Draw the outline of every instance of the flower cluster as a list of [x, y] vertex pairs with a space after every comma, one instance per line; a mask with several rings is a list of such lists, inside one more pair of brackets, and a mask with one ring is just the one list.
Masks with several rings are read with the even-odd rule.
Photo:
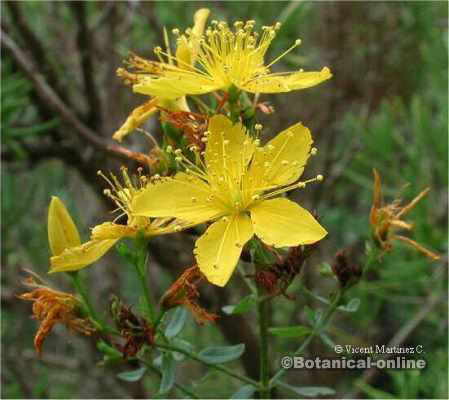
[[[152, 160], [132, 174], [122, 166], [121, 177], [97, 171], [109, 187], [103, 191], [115, 207], [116, 218], [93, 227], [88, 241], [82, 242], [77, 228], [65, 205], [56, 196], [51, 199], [48, 215], [48, 236], [51, 252], [49, 273], [70, 272], [79, 289], [78, 271], [96, 262], [122, 239], [134, 242], [134, 253], [121, 243], [116, 248], [134, 266], [144, 291], [145, 316], [139, 315], [117, 298], [113, 302], [112, 312], [115, 328], [109, 327], [95, 316], [82, 290], [78, 290], [83, 299], [42, 286], [19, 297], [33, 302], [34, 316], [42, 322], [34, 342], [38, 351], [54, 324], [59, 322], [82, 334], [91, 335], [95, 329], [120, 336], [121, 342], [110, 340], [113, 349], [124, 357], [137, 357], [145, 346], [154, 346], [161, 334], [158, 328], [167, 310], [181, 306], [187, 308], [199, 324], [213, 321], [219, 316], [199, 306], [199, 283], [206, 281], [221, 288], [227, 284], [245, 253], [250, 253], [254, 268], [244, 278], [253, 277], [258, 288], [264, 290], [268, 298], [280, 295], [290, 298], [286, 291], [320, 241], [327, 236], [327, 231], [310, 212], [286, 197], [287, 192], [308, 187], [310, 183], [323, 181], [323, 175], [302, 178], [306, 164], [317, 152], [310, 130], [300, 122], [293, 124], [267, 141], [263, 139], [264, 128], [258, 121], [258, 111], [271, 115], [275, 110], [267, 103], [259, 103], [260, 94], [283, 93], [312, 87], [332, 78], [328, 67], [315, 71], [272, 72], [272, 66], [301, 44], [299, 39], [280, 55], [267, 62], [266, 55], [281, 26], [277, 23], [257, 30], [255, 21], [237, 21], [233, 25], [213, 20], [208, 26], [209, 9], [199, 9], [194, 16], [194, 26], [182, 32], [178, 28], [172, 31], [177, 45], [173, 51], [168, 33], [164, 29], [165, 51], [160, 46], [153, 49], [157, 60], [148, 60], [132, 53], [116, 73], [134, 92], [149, 96], [146, 102], [133, 110], [121, 127], [113, 134], [113, 139], [122, 142], [132, 131], [141, 130], [151, 138], [154, 146], [143, 153], [129, 152], [133, 161]], [[155, 236], [179, 233], [188, 229], [198, 235], [192, 252], [195, 259], [194, 266], [186, 269], [159, 298], [159, 316], [147, 291], [148, 276], [146, 271], [147, 243]], [[380, 177], [375, 170], [375, 193], [370, 218], [374, 240], [383, 251], [391, 251], [393, 239], [406, 242], [433, 259], [439, 257], [410, 239], [395, 233], [397, 229], [411, 229], [412, 225], [400, 219], [429, 191], [424, 191], [408, 205], [401, 207], [398, 200], [386, 206], [382, 203]], [[360, 280], [362, 271], [358, 264], [351, 263], [345, 252], [338, 252], [332, 268], [342, 288], [346, 288]], [[160, 112], [162, 139], [158, 141], [142, 128], [147, 120]], [[271, 262], [258, 262], [256, 248], [274, 257]], [[80, 316], [81, 303], [86, 306], [87, 319]]]

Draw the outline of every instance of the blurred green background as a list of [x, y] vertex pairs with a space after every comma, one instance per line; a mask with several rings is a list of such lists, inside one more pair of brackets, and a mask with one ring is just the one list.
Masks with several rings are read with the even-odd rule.
[[[303, 44], [274, 67], [275, 71], [299, 69], [316, 70], [329, 65], [335, 77], [314, 89], [260, 98], [275, 106], [276, 113], [260, 119], [273, 134], [300, 120], [312, 130], [319, 153], [308, 165], [306, 176], [322, 173], [326, 181], [294, 196], [306, 208], [317, 211], [330, 234], [319, 253], [306, 265], [303, 280], [309, 289], [326, 296], [335, 288], [334, 278], [319, 274], [323, 262], [331, 263], [336, 250], [351, 246], [355, 258], [360, 255], [369, 232], [368, 219], [372, 195], [372, 168], [377, 168], [383, 178], [386, 195], [390, 200], [399, 193], [408, 201], [429, 185], [431, 192], [408, 217], [416, 224], [412, 238], [443, 255], [441, 261], [432, 263], [414, 250], [399, 244], [349, 295], [361, 299], [358, 311], [337, 315], [327, 335], [336, 343], [363, 346], [386, 343], [405, 331], [404, 346], [423, 345], [427, 369], [383, 371], [368, 379], [361, 371], [295, 371], [288, 373], [288, 382], [297, 385], [317, 385], [334, 387], [337, 398], [447, 398], [448, 357], [447, 348], [447, 224], [448, 14], [446, 2], [176, 2], [25, 2], [2, 2], [2, 98], [1, 109], [2, 145], [2, 398], [144, 398], [157, 391], [158, 379], [151, 375], [134, 384], [118, 380], [115, 375], [130, 366], [98, 367], [101, 355], [87, 339], [69, 334], [59, 326], [47, 340], [40, 360], [33, 349], [33, 338], [37, 325], [31, 316], [31, 304], [17, 300], [26, 267], [46, 277], [49, 254], [46, 229], [46, 215], [51, 194], [64, 199], [86, 240], [93, 225], [110, 218], [111, 203], [101, 194], [105, 183], [95, 175], [98, 169], [117, 171], [122, 161], [96, 144], [60, 114], [44, 96], [45, 84], [62, 100], [65, 109], [101, 140], [107, 141], [134, 107], [144, 101], [144, 96], [134, 95], [114, 74], [129, 50], [151, 59], [153, 47], [163, 43], [162, 27], [184, 29], [191, 25], [193, 12], [201, 6], [212, 9], [212, 18], [231, 20], [255, 19], [259, 26], [281, 21], [283, 25], [266, 58], [271, 60], [300, 37]], [[243, 360], [230, 365], [255, 376], [257, 337], [252, 313], [231, 317], [223, 316], [215, 326], [199, 327], [191, 318], [182, 338], [191, 341], [198, 350], [211, 344], [248, 344]], [[112, 253], [85, 273], [97, 309], [105, 311], [111, 293], [119, 293], [131, 304], [137, 304], [136, 281], [128, 267]], [[153, 242], [151, 272], [156, 295], [161, 295], [184, 267], [192, 264], [193, 238], [178, 234]], [[177, 379], [192, 388], [202, 397], [228, 398], [240, 385], [193, 362], [184, 361], [178, 366]], [[297, 300], [276, 299], [272, 305], [272, 320], [280, 326], [307, 322], [305, 309], [321, 307], [315, 300], [303, 295], [297, 282], [288, 290]], [[208, 287], [201, 299], [214, 312], [246, 295], [245, 288], [235, 277], [224, 291]], [[281, 356], [298, 346], [297, 340], [276, 340], [276, 351], [269, 354], [275, 369]], [[317, 338], [308, 350], [310, 355], [333, 356], [332, 349]], [[124, 143], [134, 150], [145, 149], [142, 137], [137, 133]], [[61, 289], [72, 290], [66, 277], [53, 275], [50, 280]], [[276, 396], [291, 397], [295, 394], [278, 389]], [[148, 130], [157, 133], [157, 123], [148, 123]], [[184, 397], [174, 389], [169, 397]]]

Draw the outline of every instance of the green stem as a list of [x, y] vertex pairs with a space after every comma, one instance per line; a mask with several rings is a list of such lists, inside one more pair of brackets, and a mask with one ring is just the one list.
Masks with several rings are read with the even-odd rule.
[[167, 311], [163, 309], [164, 310], [161, 310], [154, 323], [154, 329], [157, 330], [157, 328], [162, 321], [163, 318]]
[[[302, 353], [312, 340], [315, 336], [319, 335], [326, 326], [329, 321], [336, 310], [339, 304], [342, 297], [344, 291], [343, 289], [339, 289], [334, 299], [330, 305], [326, 312], [320, 320], [316, 325], [313, 330], [305, 340], [291, 356], [297, 356]], [[269, 383], [269, 387], [274, 387], [279, 379], [284, 375], [287, 370], [285, 369], [280, 369], [271, 379]]]
[[[147, 266], [148, 258], [146, 254], [139, 254], [135, 263], [134, 262], [135, 269], [139, 279], [143, 295], [146, 312], [149, 319], [152, 324], [156, 319], [156, 311], [153, 304], [151, 300], [150, 290], [147, 284]], [[146, 252], [146, 247], [142, 246], [139, 250], [141, 252]]]
[[236, 373], [227, 368], [220, 365], [213, 364], [203, 360], [197, 355], [186, 350], [182, 348], [175, 347], [175, 346], [156, 343], [155, 346], [159, 348], [169, 350], [175, 352], [181, 353], [185, 355], [193, 360], [197, 361], [209, 367], [241, 381], [249, 384], [255, 386], [253, 387], [259, 388], [259, 383], [252, 379], [242, 375]]
[[92, 321], [99, 329], [104, 330], [103, 324], [99, 318], [90, 301], [85, 287], [82, 281], [78, 270], [73, 272], [69, 273], [69, 275], [72, 279], [73, 286], [74, 286], [81, 299], [82, 304], [84, 309], [86, 313]]
[[[259, 376], [261, 389], [260, 390], [259, 397], [265, 399], [270, 398], [269, 377], [269, 369], [268, 346], [268, 303], [266, 299], [258, 302], [258, 319], [259, 325], [260, 343], [259, 347], [260, 357], [260, 372]], [[258, 290], [259, 296], [262, 294], [260, 289]]]

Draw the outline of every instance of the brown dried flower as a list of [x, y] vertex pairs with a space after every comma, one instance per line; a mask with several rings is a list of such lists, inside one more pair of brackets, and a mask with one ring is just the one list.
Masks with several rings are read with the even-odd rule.
[[37, 352], [41, 354], [43, 342], [51, 332], [55, 324], [60, 323], [64, 325], [70, 330], [85, 335], [90, 336], [96, 331], [89, 320], [81, 317], [80, 310], [81, 303], [76, 297], [70, 294], [54, 290], [39, 284], [30, 276], [24, 283], [26, 286], [35, 288], [29, 292], [19, 295], [18, 298], [33, 302], [33, 317], [41, 322], [38, 330], [35, 336], [34, 343]]
[[395, 234], [395, 231], [401, 229], [408, 230], [412, 230], [413, 224], [406, 222], [401, 219], [404, 215], [414, 208], [419, 201], [430, 191], [430, 188], [426, 188], [407, 205], [401, 206], [401, 199], [396, 199], [390, 204], [383, 205], [383, 199], [381, 185], [381, 179], [377, 170], [373, 169], [374, 179], [374, 183], [373, 202], [370, 214], [370, 222], [375, 242], [380, 248], [386, 251], [390, 251], [393, 247], [393, 240], [399, 240], [411, 246], [433, 260], [439, 260], [439, 255], [427, 249], [413, 240], [407, 237], [401, 235]]
[[200, 324], [207, 322], [211, 322], [218, 318], [217, 314], [209, 313], [196, 302], [200, 295], [197, 287], [204, 277], [197, 265], [191, 267], [186, 269], [181, 275], [170, 287], [163, 296], [161, 300], [161, 304], [164, 309], [168, 309], [180, 306], [184, 306], [191, 311], [196, 321]]

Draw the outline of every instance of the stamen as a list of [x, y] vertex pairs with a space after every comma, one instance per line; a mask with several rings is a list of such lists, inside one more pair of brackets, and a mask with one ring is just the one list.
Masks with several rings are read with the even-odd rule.
[[297, 39], [292, 46], [285, 51], [279, 56], [269, 63], [266, 67], [267, 68], [271, 67], [271, 66], [277, 62], [286, 55], [301, 44], [301, 40], [299, 39]]

